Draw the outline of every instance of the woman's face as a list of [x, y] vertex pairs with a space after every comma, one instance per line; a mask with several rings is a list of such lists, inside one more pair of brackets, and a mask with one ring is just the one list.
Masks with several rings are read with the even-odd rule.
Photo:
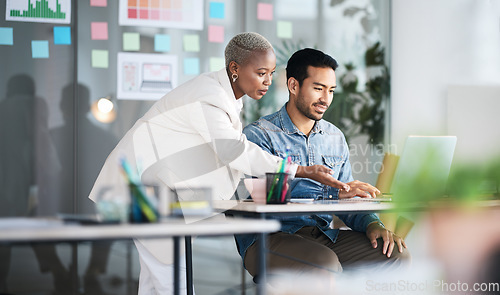
[[245, 94], [254, 99], [258, 100], [264, 96], [268, 90], [269, 87], [272, 83], [272, 77], [276, 67], [276, 57], [272, 48], [265, 51], [256, 51], [250, 56], [245, 64], [239, 66], [237, 70], [238, 78], [233, 84], [233, 90], [237, 99]]

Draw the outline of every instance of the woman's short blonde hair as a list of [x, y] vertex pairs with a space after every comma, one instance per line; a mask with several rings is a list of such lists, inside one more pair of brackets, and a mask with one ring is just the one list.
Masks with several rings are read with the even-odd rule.
[[227, 45], [225, 49], [225, 65], [227, 69], [230, 62], [234, 61], [239, 64], [244, 64], [252, 53], [256, 51], [265, 51], [269, 49], [274, 49], [270, 43], [266, 38], [259, 34], [254, 32], [246, 32], [238, 34], [231, 39]]

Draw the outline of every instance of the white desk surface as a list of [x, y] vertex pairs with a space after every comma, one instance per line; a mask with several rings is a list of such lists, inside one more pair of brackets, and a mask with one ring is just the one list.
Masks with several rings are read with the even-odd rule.
[[229, 200], [225, 201], [213, 201], [214, 210], [220, 212], [224, 212], [228, 210], [253, 213], [308, 213], [306, 212], [315, 213], [331, 213], [354, 212], [378, 212], [394, 210], [395, 206], [389, 202], [368, 202], [362, 201], [356, 202], [306, 203], [269, 204], [257, 204], [251, 201], [246, 201]]
[[241, 213], [262, 214], [312, 213], [330, 213], [334, 214], [339, 213], [387, 212], [408, 211], [417, 211], [433, 209], [461, 207], [465, 206], [470, 207], [489, 209], [496, 209], [500, 208], [500, 200], [484, 200], [468, 203], [449, 201], [444, 200], [427, 203], [418, 203], [408, 204], [404, 206], [399, 203], [399, 208], [394, 202], [371, 202], [361, 201], [316, 203], [298, 203], [276, 204], [257, 204], [252, 201], [230, 200], [220, 201], [213, 201], [212, 205], [215, 211], [220, 212], [232, 211]]
[[44, 218], [0, 218], [0, 243], [5, 242], [19, 242], [64, 241], [82, 241], [106, 239], [158, 238], [189, 236], [209, 236], [254, 233], [265, 233], [278, 231], [281, 228], [279, 222], [272, 220], [249, 220], [233, 218], [227, 218], [224, 220], [204, 220], [188, 224], [182, 221], [169, 220], [161, 223], [143, 224], [90, 225], [68, 224], [56, 219]]

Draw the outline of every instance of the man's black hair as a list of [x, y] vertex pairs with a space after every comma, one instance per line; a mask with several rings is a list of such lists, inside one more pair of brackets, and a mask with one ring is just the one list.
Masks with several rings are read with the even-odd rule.
[[288, 61], [286, 69], [287, 80], [291, 77], [293, 77], [299, 82], [299, 86], [301, 86], [303, 82], [308, 76], [307, 70], [308, 66], [323, 68], [331, 68], [335, 71], [338, 66], [338, 64], [336, 60], [330, 56], [318, 50], [310, 48], [306, 48], [298, 51], [293, 54]]

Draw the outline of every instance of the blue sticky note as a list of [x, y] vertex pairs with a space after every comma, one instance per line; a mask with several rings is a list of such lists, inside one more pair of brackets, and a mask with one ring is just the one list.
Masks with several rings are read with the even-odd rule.
[[61, 27], [63, 26], [59, 27], [54, 27], [53, 31], [54, 33], [54, 44], [61, 45], [70, 45], [71, 43], [71, 29], [69, 26]]
[[184, 73], [187, 75], [197, 75], [200, 73], [199, 58], [185, 58], [184, 61]]
[[210, 18], [224, 19], [225, 15], [225, 4], [221, 2], [210, 2], [209, 11]]
[[31, 42], [32, 48], [32, 58], [49, 58], [49, 41], [45, 40], [34, 40]]
[[13, 28], [5, 27], [0, 27], [0, 45], [13, 45]]
[[170, 36], [168, 35], [160, 34], [156, 34], [154, 40], [154, 50], [158, 52], [169, 52], [170, 50]]

